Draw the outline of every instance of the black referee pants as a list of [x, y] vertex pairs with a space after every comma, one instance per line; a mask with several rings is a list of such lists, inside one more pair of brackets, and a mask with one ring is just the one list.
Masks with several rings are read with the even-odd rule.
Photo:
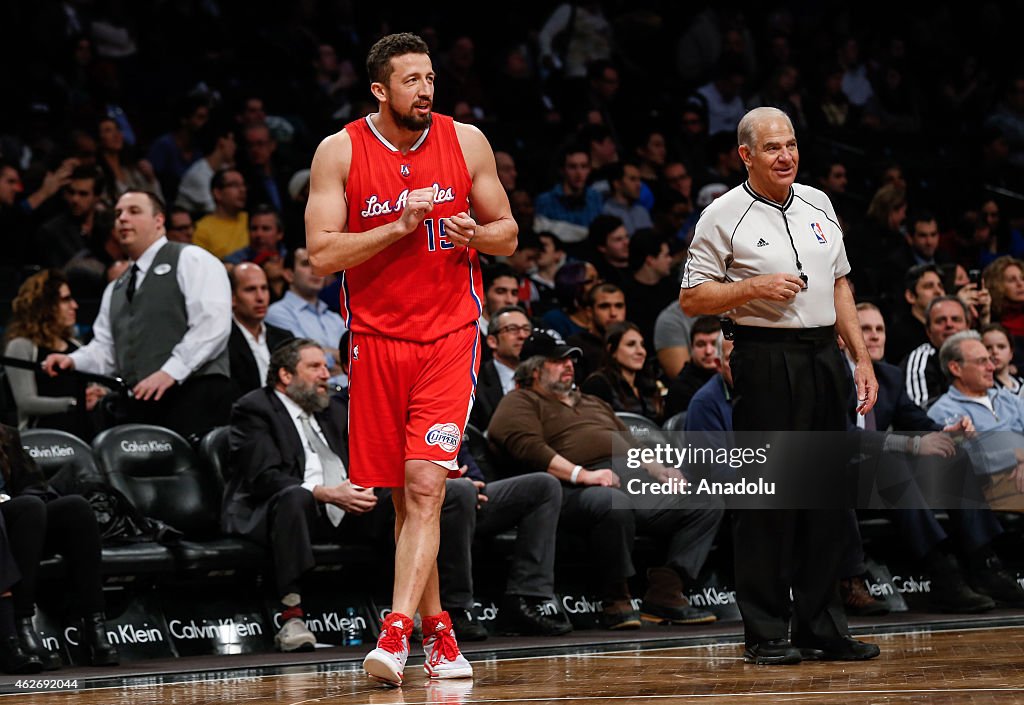
[[[741, 510], [733, 512], [735, 572], [737, 600], [744, 622], [745, 640], [748, 645], [774, 639], [789, 639], [792, 622], [792, 639], [831, 639], [849, 633], [837, 588], [838, 566], [843, 554], [846, 512], [834, 508]], [[833, 327], [805, 330], [756, 329], [737, 327], [731, 362], [735, 390], [734, 429], [738, 432], [757, 432], [784, 444], [777, 432], [794, 431], [842, 432], [847, 429], [847, 404], [850, 397], [850, 381], [846, 361], [838, 349]], [[820, 448], [808, 448], [795, 455], [799, 462], [815, 463], [814, 472], [834, 473], [837, 483], [843, 478], [842, 452], [831, 456]]]

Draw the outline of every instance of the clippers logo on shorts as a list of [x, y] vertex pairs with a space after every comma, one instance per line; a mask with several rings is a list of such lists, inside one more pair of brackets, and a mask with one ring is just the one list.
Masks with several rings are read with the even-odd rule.
[[827, 244], [827, 240], [819, 223], [815, 222], [811, 224], [811, 228], [819, 244]]
[[439, 447], [447, 452], [455, 452], [458, 448], [461, 442], [461, 434], [458, 426], [453, 423], [434, 424], [428, 431], [425, 436], [425, 442], [429, 445], [434, 445]]

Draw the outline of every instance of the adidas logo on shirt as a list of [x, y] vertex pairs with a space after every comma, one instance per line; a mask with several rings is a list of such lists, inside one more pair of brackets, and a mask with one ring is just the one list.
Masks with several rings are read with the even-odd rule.
[[760, 238], [756, 244], [756, 246], [760, 248], [761, 247], [768, 246], [769, 244], [764, 238]]

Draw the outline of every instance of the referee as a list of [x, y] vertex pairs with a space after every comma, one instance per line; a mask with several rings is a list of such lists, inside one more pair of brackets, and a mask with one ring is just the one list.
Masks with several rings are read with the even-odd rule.
[[[866, 414], [875, 403], [877, 387], [871, 363], [859, 327], [853, 296], [846, 277], [850, 269], [834, 209], [824, 192], [794, 182], [800, 161], [791, 119], [779, 109], [762, 107], [747, 112], [738, 125], [738, 152], [748, 171], [748, 180], [715, 200], [700, 216], [681, 280], [680, 304], [687, 315], [724, 314], [734, 322], [735, 347], [730, 359], [735, 388], [734, 429], [749, 432], [807, 431], [844, 432], [847, 426], [848, 373], [835, 341], [837, 330], [853, 353], [859, 413]], [[878, 647], [851, 638], [837, 591], [837, 563], [844, 536], [844, 512], [824, 509], [796, 510], [762, 509], [733, 512], [737, 599], [744, 621], [746, 662], [761, 664], [791, 664], [806, 660], [864, 660], [879, 655]]]

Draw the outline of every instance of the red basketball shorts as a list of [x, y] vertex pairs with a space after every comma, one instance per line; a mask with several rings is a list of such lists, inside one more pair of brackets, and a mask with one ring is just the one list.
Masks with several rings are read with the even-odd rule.
[[366, 334], [353, 333], [350, 340], [349, 473], [352, 482], [363, 487], [400, 487], [405, 485], [405, 461], [410, 460], [428, 460], [451, 472], [458, 471], [457, 455], [472, 403], [479, 366], [479, 330], [475, 323], [428, 343], [422, 343]]

